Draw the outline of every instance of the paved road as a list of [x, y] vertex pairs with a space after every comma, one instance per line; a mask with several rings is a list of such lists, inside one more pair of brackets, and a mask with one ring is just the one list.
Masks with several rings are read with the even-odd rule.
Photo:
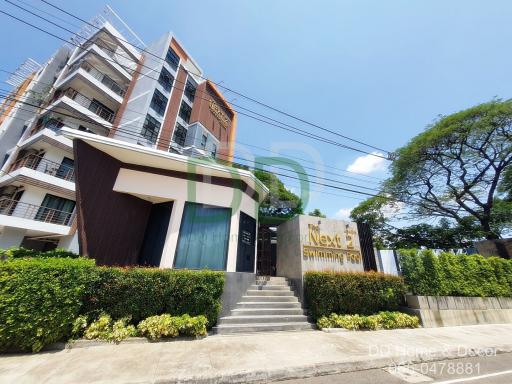
[[306, 379], [280, 381], [281, 384], [336, 384], [340, 383], [361, 384], [399, 384], [412, 383], [463, 384], [467, 383], [476, 384], [512, 384], [512, 352], [489, 357], [478, 357], [417, 364], [409, 366], [391, 367], [386, 370], [382, 369], [377, 369], [336, 375], [324, 376]]

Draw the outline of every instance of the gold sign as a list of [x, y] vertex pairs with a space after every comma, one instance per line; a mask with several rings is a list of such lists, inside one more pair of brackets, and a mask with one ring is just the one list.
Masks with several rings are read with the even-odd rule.
[[362, 259], [360, 251], [354, 249], [354, 235], [357, 233], [347, 225], [345, 232], [345, 248], [343, 247], [342, 240], [342, 235], [338, 233], [332, 235], [321, 233], [318, 225], [309, 224], [308, 229], [309, 245], [303, 245], [303, 255], [304, 259], [313, 259], [317, 258], [330, 259], [334, 260], [342, 264], [345, 262], [357, 263], [361, 263]]
[[229, 123], [229, 120], [225, 113], [223, 112], [221, 107], [212, 99], [210, 99], [209, 102], [209, 108], [212, 113], [223, 127], [226, 129]]

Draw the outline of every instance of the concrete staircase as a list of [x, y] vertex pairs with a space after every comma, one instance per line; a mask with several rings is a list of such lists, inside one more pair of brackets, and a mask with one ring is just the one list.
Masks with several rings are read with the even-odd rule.
[[249, 287], [246, 293], [241, 300], [231, 312], [230, 316], [220, 318], [216, 327], [214, 327], [214, 333], [220, 334], [245, 333], [263, 331], [287, 331], [312, 329], [313, 325], [309, 323], [298, 299], [294, 294], [286, 278], [282, 277], [258, 277], [255, 284]]

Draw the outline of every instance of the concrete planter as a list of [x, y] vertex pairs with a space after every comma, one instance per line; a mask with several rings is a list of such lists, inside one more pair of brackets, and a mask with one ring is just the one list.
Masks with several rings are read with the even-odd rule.
[[432, 296], [425, 296], [407, 295], [406, 299], [408, 307], [406, 311], [419, 317], [424, 327], [435, 327], [486, 324], [495, 324], [512, 323], [512, 298], [498, 297], [489, 297], [485, 298], [479, 297]]

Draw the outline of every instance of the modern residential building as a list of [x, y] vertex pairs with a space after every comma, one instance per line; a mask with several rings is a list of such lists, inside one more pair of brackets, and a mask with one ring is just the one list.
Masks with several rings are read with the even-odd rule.
[[79, 250], [77, 231], [74, 160], [73, 142], [59, 133], [64, 127], [173, 154], [232, 161], [237, 115], [213, 83], [205, 79], [201, 69], [172, 33], [167, 33], [154, 43], [146, 46], [108, 6], [105, 11], [91, 22], [98, 28], [88, 27], [79, 32], [43, 66], [30, 59], [15, 72], [9, 81], [15, 88], [0, 106], [0, 155], [3, 161], [0, 177], [0, 249], [20, 245], [36, 249], [49, 249], [61, 247], [75, 251]]

